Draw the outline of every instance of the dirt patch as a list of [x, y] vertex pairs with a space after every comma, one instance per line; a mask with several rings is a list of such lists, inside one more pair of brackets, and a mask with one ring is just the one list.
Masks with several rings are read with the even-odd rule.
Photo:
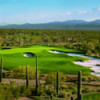
[[17, 100], [33, 100], [33, 99], [26, 97], [21, 97]]

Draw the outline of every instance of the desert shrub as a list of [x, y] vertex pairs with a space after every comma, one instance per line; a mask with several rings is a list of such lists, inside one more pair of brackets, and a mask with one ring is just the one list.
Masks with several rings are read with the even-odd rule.
[[48, 74], [48, 76], [46, 78], [45, 83], [48, 84], [54, 84], [56, 79], [55, 75], [56, 77], [56, 73], [52, 73]]
[[9, 90], [10, 89], [6, 89], [6, 90], [2, 88], [0, 88], [0, 100], [14, 100], [15, 99], [13, 95]]
[[99, 79], [97, 76], [92, 75], [88, 77], [88, 80], [89, 82], [94, 81], [94, 82]]
[[77, 88], [74, 86], [69, 86], [69, 90], [68, 88], [69, 92], [71, 92], [72, 94], [76, 94], [77, 92]]
[[[18, 78], [25, 79], [26, 77], [26, 66], [24, 66], [22, 67], [15, 68], [12, 70], [11, 77], [14, 78]], [[28, 66], [28, 69], [29, 79], [35, 79], [35, 75], [36, 69], [32, 67]], [[37, 72], [40, 73], [40, 71]]]
[[15, 87], [10, 87], [10, 90], [12, 94], [14, 97], [15, 98], [19, 98], [20, 96], [19, 88]]
[[98, 90], [97, 88], [97, 92], [100, 92], [100, 87]]
[[62, 82], [64, 82], [68, 79], [67, 78], [61, 71], [60, 74], [60, 81]]
[[19, 98], [19, 93], [16, 87], [12, 86], [8, 84], [1, 84], [0, 87], [0, 100], [14, 100]]
[[82, 93], [88, 93], [95, 92], [95, 90], [93, 88], [89, 87], [85, 87], [82, 89]]
[[60, 91], [58, 95], [59, 98], [65, 98], [67, 96], [65, 91]]
[[49, 88], [45, 90], [45, 92], [48, 96], [52, 96], [55, 92], [54, 89]]
[[44, 87], [39, 87], [38, 92], [38, 94], [36, 95], [41, 96], [45, 96], [45, 92]]
[[[56, 73], [51, 73], [47, 75], [45, 82], [47, 84], [55, 84], [56, 82]], [[66, 76], [62, 73], [61, 72], [59, 73], [60, 75], [59, 74], [60, 80], [61, 82], [66, 81]]]
[[64, 84], [63, 84], [59, 87], [62, 89], [68, 89], [68, 86]]
[[29, 86], [27, 90], [25, 85], [21, 85], [17, 87], [18, 90], [22, 97], [23, 96], [27, 96], [31, 95], [30, 87]]
[[8, 84], [2, 83], [4, 84], [0, 84], [0, 100], [18, 100], [19, 97], [24, 96], [30, 96], [31, 94], [31, 89], [29, 88], [31, 88], [30, 86], [27, 90], [25, 86], [26, 85], [19, 85], [17, 86], [13, 84]]
[[83, 76], [82, 79], [82, 81], [86, 82], [87, 80], [88, 82], [88, 77], [87, 76]]

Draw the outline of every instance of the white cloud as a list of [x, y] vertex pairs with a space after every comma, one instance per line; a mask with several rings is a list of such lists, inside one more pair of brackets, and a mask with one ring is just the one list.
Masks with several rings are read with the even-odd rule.
[[41, 18], [45, 18], [49, 16], [46, 14], [41, 14], [41, 16], [40, 14]]
[[98, 9], [100, 12], [100, 7]]
[[85, 14], [87, 12], [84, 10], [79, 10], [78, 13], [81, 14]]
[[83, 13], [86, 13], [85, 9], [84, 11], [83, 9]]
[[71, 12], [68, 12], [65, 14], [70, 15], [71, 15]]
[[79, 10], [78, 13], [81, 14], [83, 12]]

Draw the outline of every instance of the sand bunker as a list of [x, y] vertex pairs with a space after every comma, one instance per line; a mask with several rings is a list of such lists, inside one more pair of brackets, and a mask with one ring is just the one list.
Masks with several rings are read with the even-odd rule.
[[33, 57], [35, 55], [33, 53], [27, 52], [25, 54], [24, 52], [24, 57]]
[[98, 58], [87, 56], [83, 54], [71, 53], [66, 53], [58, 51], [54, 51], [53, 52], [52, 50], [48, 52], [57, 53], [59, 54], [62, 53], [66, 54], [70, 56], [78, 56], [83, 57], [91, 59], [87, 61], [82, 61], [84, 62], [80, 61], [74, 62], [76, 64], [81, 65], [87, 67], [91, 67], [91, 69], [95, 72], [91, 73], [98, 76], [100, 76], [100, 59]]

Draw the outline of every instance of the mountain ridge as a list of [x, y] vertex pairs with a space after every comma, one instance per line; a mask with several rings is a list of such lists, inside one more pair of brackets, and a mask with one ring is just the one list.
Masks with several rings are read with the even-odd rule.
[[68, 30], [100, 30], [100, 19], [92, 21], [87, 22], [89, 21], [79, 20], [73, 20], [61, 21], [63, 22], [59, 21], [46, 23], [33, 24], [31, 23], [17, 24], [12, 24], [1, 26], [0, 27], [1, 28], [16, 29], [59, 29], [63, 30], [61, 29]]

